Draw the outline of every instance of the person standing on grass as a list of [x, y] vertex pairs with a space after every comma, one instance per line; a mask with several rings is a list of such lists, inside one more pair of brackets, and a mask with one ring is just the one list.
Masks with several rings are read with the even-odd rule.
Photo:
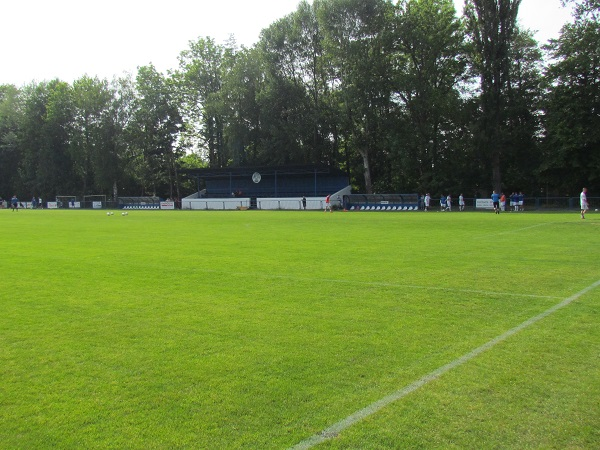
[[451, 195], [449, 194], [446, 198], [446, 209], [447, 211], [451, 211]]
[[425, 197], [424, 198], [424, 210], [427, 211], [429, 210], [430, 205], [431, 197], [429, 193], [426, 193]]
[[522, 191], [520, 191], [518, 195], [518, 206], [520, 211], [524, 211], [524, 195]]
[[11, 207], [13, 212], [16, 210], [18, 212], [19, 201], [16, 195], [13, 195], [12, 199], [11, 197]]
[[440, 207], [441, 211], [445, 211], [446, 205], [446, 197], [442, 194], [440, 198]]
[[585, 219], [585, 214], [589, 208], [589, 205], [587, 199], [587, 188], [584, 187], [580, 195], [581, 219]]
[[305, 196], [303, 196], [302, 199], [302, 206], [305, 211], [306, 209], [306, 207], [307, 201]]
[[331, 203], [331, 199], [329, 194], [328, 194], [325, 199], [325, 207], [324, 212], [327, 212], [328, 209], [331, 213], [332, 212]]
[[459, 196], [458, 203], [459, 201], [459, 211], [464, 211], [465, 207], [465, 202], [463, 194], [461, 193]]
[[498, 193], [494, 190], [492, 196], [491, 196], [493, 204], [493, 206], [495, 214], [499, 214], [500, 212], [499, 199], [500, 197]]
[[500, 209], [503, 213], [505, 211], [506, 205], [506, 197], [504, 193], [502, 193], [500, 199]]

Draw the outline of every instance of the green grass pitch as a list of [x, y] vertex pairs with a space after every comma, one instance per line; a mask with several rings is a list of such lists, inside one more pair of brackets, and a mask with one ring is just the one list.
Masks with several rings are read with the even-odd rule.
[[234, 211], [230, 212], [130, 211], [128, 216], [97, 211], [0, 211], [3, 244], [0, 263], [0, 449], [288, 449], [461, 357], [578, 293], [577, 299], [320, 443], [315, 449], [478, 448], [600, 448], [600, 286], [600, 215], [591, 213], [582, 221], [577, 213], [409, 213]]

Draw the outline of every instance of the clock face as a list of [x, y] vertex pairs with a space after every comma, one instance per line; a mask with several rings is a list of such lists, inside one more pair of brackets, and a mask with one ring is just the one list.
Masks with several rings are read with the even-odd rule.
[[260, 173], [256, 172], [252, 175], [252, 179], [254, 183], [259, 183], [261, 181], [261, 177]]

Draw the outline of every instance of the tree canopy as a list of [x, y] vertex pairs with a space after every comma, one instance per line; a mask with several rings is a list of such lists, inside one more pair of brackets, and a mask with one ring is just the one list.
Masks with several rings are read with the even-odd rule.
[[325, 164], [346, 170], [356, 192], [408, 191], [486, 195], [495, 190], [565, 194], [578, 192], [584, 184], [593, 192], [600, 190], [600, 3], [596, 0], [563, 0], [574, 7], [573, 24], [565, 24], [558, 39], [545, 43], [536, 42], [531, 32], [518, 27], [519, 0], [466, 0], [464, 14], [459, 17], [452, 0], [316, 0], [299, 2], [297, 10], [269, 25], [252, 48], [239, 47], [233, 39], [220, 45], [209, 37], [201, 37], [179, 53], [179, 66], [163, 74], [150, 65], [138, 68], [137, 74], [108, 80], [85, 76], [71, 83], [55, 79], [22, 86], [0, 85], [0, 195], [41, 196], [101, 194], [179, 197], [191, 190], [179, 174], [180, 168], [299, 164]]

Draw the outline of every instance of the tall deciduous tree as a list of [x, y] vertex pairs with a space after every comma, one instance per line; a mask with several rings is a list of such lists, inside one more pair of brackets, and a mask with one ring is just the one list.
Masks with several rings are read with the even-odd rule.
[[266, 90], [272, 98], [278, 96], [277, 91], [287, 92], [288, 97], [286, 103], [282, 104], [279, 112], [274, 111], [273, 118], [278, 117], [284, 128], [293, 127], [296, 138], [294, 145], [297, 153], [291, 157], [304, 162], [336, 163], [336, 134], [331, 105], [331, 91], [328, 67], [330, 63], [324, 54], [323, 32], [316, 13], [319, 3], [310, 4], [303, 0], [295, 12], [276, 22], [262, 32], [259, 47], [263, 52], [268, 85]]
[[0, 90], [0, 196], [5, 195], [11, 195], [12, 190], [16, 190], [18, 183], [17, 169], [21, 156], [19, 141], [19, 136], [22, 124], [22, 96], [18, 88], [12, 85], [1, 85]]
[[459, 121], [461, 107], [460, 84], [465, 75], [465, 50], [463, 25], [457, 17], [453, 0], [401, 0], [398, 4], [395, 38], [394, 67], [396, 75], [395, 88], [405, 125], [399, 129], [397, 157], [395, 161], [396, 172], [402, 173], [412, 187], [416, 187], [421, 192], [432, 189], [448, 189], [452, 175], [445, 172], [459, 159], [455, 151], [458, 139], [455, 132], [460, 128]]
[[175, 76], [177, 83], [177, 94], [180, 100], [181, 109], [189, 131], [199, 138], [199, 142], [194, 142], [192, 137], [192, 144], [206, 151], [206, 156], [211, 167], [222, 167], [227, 165], [229, 158], [225, 149], [223, 139], [223, 123], [221, 99], [222, 79], [225, 54], [228, 50], [222, 46], [216, 44], [214, 40], [208, 37], [199, 39], [195, 42], [190, 42], [188, 49], [181, 52], [179, 58], [179, 69]]
[[57, 80], [34, 84], [25, 88], [25, 102], [22, 133], [23, 137], [21, 141], [23, 156], [20, 164], [19, 171], [23, 188], [29, 191], [29, 195], [40, 195], [46, 198], [52, 198], [57, 195], [71, 195], [75, 189], [71, 156], [69, 151], [70, 131], [73, 120], [73, 108], [71, 87], [67, 83]]
[[[280, 164], [301, 163], [304, 158], [304, 146], [312, 144], [306, 129], [310, 127], [310, 117], [314, 116], [316, 109], [311, 102], [311, 83], [314, 61], [306, 58], [304, 45], [311, 46], [306, 40], [302, 17], [296, 12], [277, 21], [262, 32], [259, 47], [263, 53], [265, 76], [265, 84], [258, 97], [262, 112], [262, 126], [264, 130], [264, 153], [266, 158]], [[316, 28], [314, 24], [310, 28]]]
[[264, 76], [261, 53], [257, 48], [250, 49], [242, 48], [242, 50], [226, 52], [226, 69], [223, 74], [222, 88], [219, 97], [224, 124], [223, 136], [224, 146], [230, 156], [231, 163], [236, 166], [247, 165], [254, 165], [264, 163], [263, 140], [263, 113], [260, 106], [258, 97], [264, 86]]
[[80, 179], [82, 184], [81, 189], [82, 194], [89, 194], [89, 188], [98, 189], [102, 192], [109, 192], [116, 178], [112, 177], [106, 180], [104, 176], [107, 168], [106, 159], [115, 162], [113, 157], [114, 149], [112, 126], [109, 116], [110, 106], [115, 95], [110, 89], [107, 81], [85, 76], [73, 82], [72, 96], [73, 100], [73, 122], [70, 134], [70, 152], [74, 167], [74, 172]]
[[598, 19], [600, 15], [600, 3], [596, 0], [588, 0], [577, 4], [574, 23], [564, 26], [558, 39], [550, 42], [548, 49], [552, 63], [549, 67], [546, 74], [549, 86], [545, 106], [545, 123], [546, 129], [544, 159], [542, 173], [548, 183], [556, 186], [564, 192], [578, 192], [582, 186], [588, 186], [595, 190], [600, 190], [600, 23]]
[[390, 71], [391, 40], [390, 19], [393, 13], [393, 5], [385, 0], [324, 0], [318, 4], [317, 14], [325, 37], [324, 42], [327, 57], [331, 62], [331, 74], [332, 84], [336, 90], [337, 101], [340, 106], [340, 126], [344, 134], [344, 143], [350, 151], [361, 156], [364, 182], [364, 188], [367, 193], [373, 193], [373, 171], [380, 167], [389, 167], [387, 144], [389, 125], [387, 121], [392, 106], [392, 79]]
[[505, 161], [503, 175], [504, 185], [510, 187], [510, 191], [525, 191], [529, 193], [537, 191], [539, 184], [532, 175], [537, 169], [541, 161], [540, 144], [541, 123], [540, 116], [540, 103], [542, 96], [542, 52], [529, 31], [518, 30], [513, 37], [509, 50], [510, 64], [510, 77], [506, 93], [506, 108], [505, 131], [503, 139], [503, 154]]
[[165, 185], [171, 198], [180, 197], [176, 162], [182, 151], [177, 144], [183, 121], [176, 104], [171, 81], [158, 72], [152, 65], [139, 68], [136, 80], [136, 87], [137, 95], [132, 119], [128, 126], [129, 144], [132, 151], [139, 183], [144, 187], [144, 192], [155, 194]]
[[473, 43], [472, 64], [480, 78], [480, 93], [481, 116], [479, 127], [479, 144], [483, 152], [489, 156], [492, 179], [492, 187], [498, 192], [502, 191], [501, 156], [503, 151], [506, 115], [506, 92], [510, 79], [510, 46], [517, 28], [517, 17], [521, 0], [465, 0], [465, 13], [469, 32]]

